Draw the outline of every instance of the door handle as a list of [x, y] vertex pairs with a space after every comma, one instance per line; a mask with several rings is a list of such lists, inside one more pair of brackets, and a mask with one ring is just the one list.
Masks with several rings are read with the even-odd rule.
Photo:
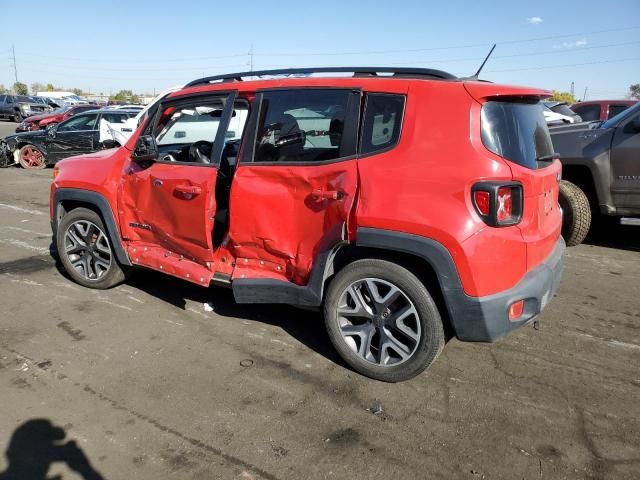
[[185, 195], [195, 196], [200, 194], [202, 191], [201, 187], [197, 186], [185, 185], [177, 185], [174, 190], [176, 192]]
[[311, 195], [315, 198], [325, 200], [341, 200], [345, 197], [345, 193], [341, 191], [335, 190], [321, 191], [323, 190], [314, 190]]

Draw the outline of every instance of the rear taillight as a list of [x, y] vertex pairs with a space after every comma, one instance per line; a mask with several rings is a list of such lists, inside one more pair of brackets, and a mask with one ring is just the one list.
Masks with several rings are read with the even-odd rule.
[[523, 192], [521, 184], [514, 182], [485, 181], [475, 184], [472, 188], [472, 199], [474, 207], [484, 222], [491, 226], [499, 227], [513, 225], [519, 223], [522, 217], [523, 199]]

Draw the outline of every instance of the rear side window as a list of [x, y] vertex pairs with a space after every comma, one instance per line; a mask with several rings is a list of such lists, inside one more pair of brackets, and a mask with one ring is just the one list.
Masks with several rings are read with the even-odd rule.
[[347, 90], [301, 89], [264, 92], [258, 125], [254, 158], [254, 162], [315, 162], [332, 160], [355, 154], [355, 131], [352, 139], [347, 139], [345, 133], [345, 125], [351, 92]]
[[487, 149], [500, 156], [525, 167], [533, 169], [538, 168], [538, 162], [549, 161], [554, 152], [552, 143], [540, 104], [502, 101], [488, 101], [483, 105], [481, 113], [481, 136], [483, 144]]
[[397, 144], [400, 134], [404, 110], [405, 98], [403, 95], [382, 94], [368, 94], [366, 101], [364, 118], [362, 126], [360, 149], [360, 154], [367, 154], [391, 148]]
[[582, 120], [586, 122], [600, 120], [600, 105], [586, 105], [584, 106], [576, 106], [572, 108], [574, 112], [578, 114], [582, 119]]
[[630, 107], [626, 105], [610, 105], [609, 109], [608, 118], [609, 119], [613, 117], [626, 110], [626, 109]]

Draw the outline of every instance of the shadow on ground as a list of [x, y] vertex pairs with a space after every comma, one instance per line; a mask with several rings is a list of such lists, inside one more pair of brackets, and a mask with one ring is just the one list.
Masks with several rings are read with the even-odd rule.
[[[66, 433], [64, 429], [54, 425], [47, 419], [31, 419], [19, 426], [13, 433], [5, 454], [9, 465], [6, 470], [0, 473], [0, 480], [48, 480], [47, 474], [51, 465], [55, 463], [65, 463], [69, 469], [77, 473], [83, 480], [100, 480], [104, 478], [92, 465], [82, 449], [72, 440], [65, 441]], [[56, 476], [55, 479], [62, 480], [62, 476]]]
[[136, 270], [127, 282], [129, 286], [139, 289], [150, 295], [184, 310], [189, 300], [198, 304], [211, 303], [216, 313], [222, 316], [259, 322], [278, 327], [304, 345], [333, 362], [346, 367], [333, 348], [325, 330], [322, 312], [313, 310], [305, 310], [286, 305], [272, 304], [255, 304], [251, 305], [237, 304], [230, 289], [219, 287], [204, 288], [161, 273], [148, 270]]
[[638, 226], [616, 224], [615, 222], [604, 222], [600, 224], [595, 223], [584, 243], [601, 247], [640, 252], [640, 227]]

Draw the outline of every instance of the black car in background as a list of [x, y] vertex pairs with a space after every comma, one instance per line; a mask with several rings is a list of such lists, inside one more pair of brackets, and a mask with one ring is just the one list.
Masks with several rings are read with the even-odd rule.
[[46, 129], [9, 135], [0, 140], [0, 167], [5, 167], [19, 162], [23, 168], [43, 168], [48, 165], [52, 165], [63, 158], [76, 155], [89, 153], [106, 148], [117, 146], [115, 142], [100, 142], [100, 125], [103, 120], [110, 123], [122, 123], [128, 118], [137, 115], [137, 111], [100, 109], [79, 114]]
[[16, 122], [20, 122], [25, 118], [30, 116], [48, 112], [52, 110], [52, 108], [45, 104], [34, 101], [32, 97], [24, 95], [0, 95], [0, 118], [10, 119]]

